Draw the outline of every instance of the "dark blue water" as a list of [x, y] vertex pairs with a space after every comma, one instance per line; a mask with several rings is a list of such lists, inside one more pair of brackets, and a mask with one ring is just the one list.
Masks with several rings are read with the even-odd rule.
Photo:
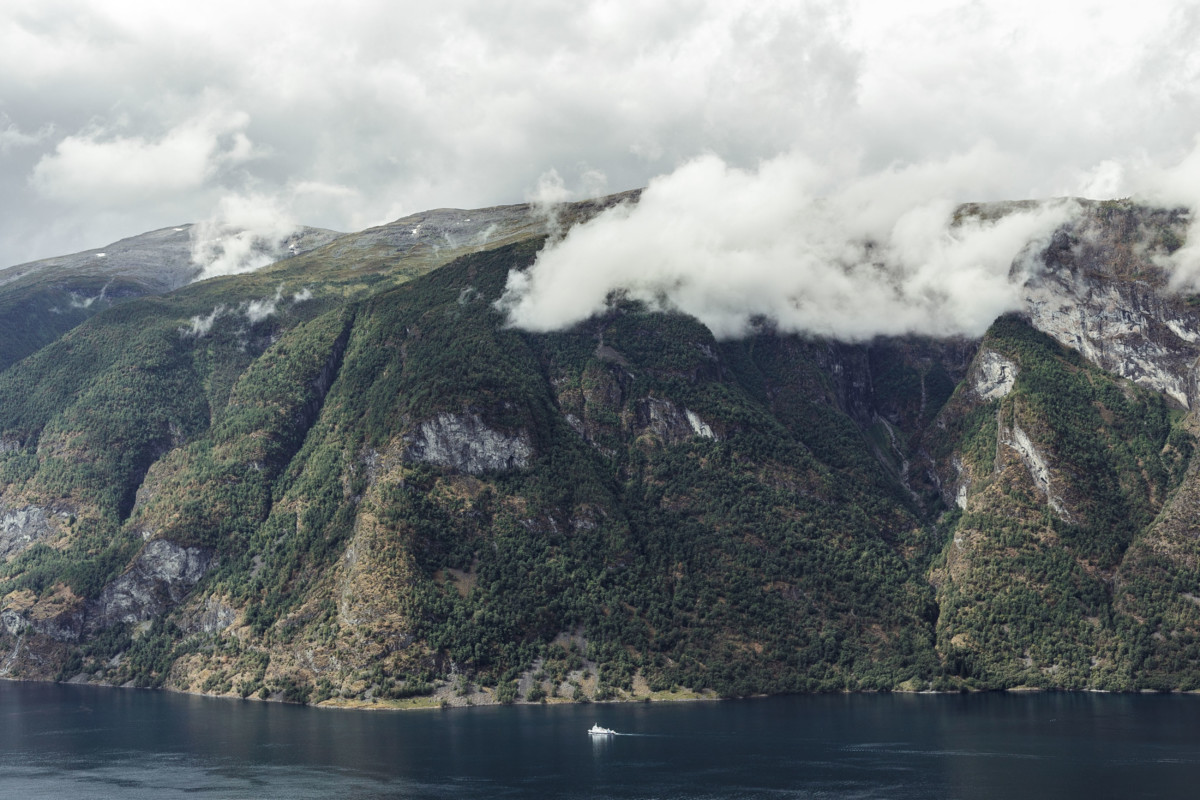
[[[817, 696], [713, 703], [485, 708], [404, 712], [335, 711], [118, 689], [0, 682], [0, 798], [342, 798], [867, 798], [1200, 798], [1200, 697], [1136, 696], [1069, 694], [941, 696]], [[594, 741], [584, 733], [594, 721], [622, 732], [610, 740]]]

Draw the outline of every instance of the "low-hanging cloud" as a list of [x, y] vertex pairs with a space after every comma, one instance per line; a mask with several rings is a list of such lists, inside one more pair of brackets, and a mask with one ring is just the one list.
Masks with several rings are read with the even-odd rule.
[[[107, 296], [107, 292], [113, 281], [109, 281], [101, 289], [98, 295], [83, 297], [73, 292], [71, 293], [70, 306], [77, 309], [89, 309], [95, 302], [103, 302]], [[99, 257], [106, 255], [102, 253], [96, 255]]]
[[767, 320], [779, 329], [856, 340], [891, 334], [978, 335], [1000, 314], [1020, 307], [1019, 290], [1050, 235], [1079, 211], [1076, 202], [1059, 201], [1012, 208], [1002, 215], [955, 217], [955, 198], [964, 188], [1003, 171], [1007, 159], [986, 146], [938, 163], [884, 170], [849, 180], [799, 154], [789, 154], [748, 170], [733, 168], [715, 156], [702, 157], [651, 183], [636, 204], [614, 207], [544, 248], [532, 268], [511, 272], [499, 305], [516, 327], [538, 331], [562, 329], [603, 311], [615, 293], [645, 302], [653, 308], [678, 310], [697, 317], [719, 337], [739, 337]]
[[181, 335], [199, 338], [207, 336], [211, 331], [216, 321], [228, 310], [224, 304], [216, 305], [209, 315], [197, 315], [190, 318], [188, 326], [179, 329]]
[[246, 311], [246, 315], [248, 320], [251, 324], [255, 324], [275, 314], [279, 303], [283, 297], [283, 286], [279, 285], [274, 296], [251, 301], [247, 304]]
[[283, 242], [300, 227], [290, 214], [272, 197], [255, 194], [230, 194], [221, 199], [215, 214], [211, 218], [193, 226], [190, 233], [192, 241], [192, 260], [200, 269], [198, 280], [253, 271], [277, 260], [284, 255]]
[[897, 163], [929, 163], [985, 142], [1021, 158], [998, 180], [959, 199], [997, 200], [1080, 194], [1098, 199], [1128, 195], [1121, 172], [1139, 152], [1155, 163], [1175, 163], [1190, 146], [1200, 108], [1200, 6], [1187, 0], [1072, 4], [1017, 0], [585, 0], [574, 4], [494, 4], [457, 0], [421, 5], [373, 0], [306, 5], [302, 12], [281, 15], [277, 3], [216, 0], [184, 9], [177, 4], [74, 0], [0, 4], [0, 247], [0, 266], [94, 247], [145, 231], [210, 217], [222, 196], [256, 193], [275, 197], [290, 216], [308, 225], [353, 231], [434, 207], [469, 208], [521, 201], [552, 170], [576, 196], [636, 188], [705, 152], [743, 169], [795, 149], [823, 162], [855, 161], [864, 175]]
[[1149, 162], [1144, 157], [1128, 165], [1114, 165], [1113, 169], [1120, 173], [1125, 183], [1133, 188], [1137, 199], [1148, 204], [1169, 208], [1186, 208], [1190, 213], [1182, 246], [1170, 254], [1155, 254], [1155, 261], [1170, 272], [1170, 288], [1182, 292], [1200, 292], [1200, 212], [1200, 159], [1200, 136], [1196, 137], [1194, 148], [1176, 163], [1165, 166]]
[[[244, 307], [246, 317], [251, 324], [256, 324], [277, 313], [280, 303], [284, 301], [285, 293], [285, 286], [281, 283], [273, 296], [247, 302]], [[312, 299], [313, 294], [310, 288], [304, 287], [301, 291], [294, 293], [291, 297], [291, 305], [297, 305]]]

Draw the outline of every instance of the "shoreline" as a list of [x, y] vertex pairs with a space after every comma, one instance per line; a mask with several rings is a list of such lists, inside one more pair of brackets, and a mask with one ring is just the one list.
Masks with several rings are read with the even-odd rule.
[[[1117, 691], [1091, 688], [1073, 689], [1018, 686], [999, 689], [984, 689], [901, 691], [855, 691], [749, 695], [741, 697], [721, 697], [710, 691], [696, 692], [690, 690], [668, 691], [600, 700], [579, 701], [564, 697], [549, 698], [532, 702], [520, 699], [507, 703], [490, 699], [479, 702], [456, 697], [459, 702], [451, 702], [437, 694], [396, 700], [386, 699], [328, 699], [313, 703], [299, 703], [273, 698], [262, 698], [255, 695], [243, 697], [234, 693], [218, 694], [163, 687], [141, 687], [82, 681], [56, 681], [6, 676], [0, 676], [0, 681], [15, 683], [94, 687], [92, 688], [160, 692], [221, 700], [276, 704], [325, 710], [379, 712], [432, 711], [495, 707], [589, 705], [671, 704], [736, 700], [760, 700], [780, 697], [850, 695], [950, 696], [959, 695], [1010, 694], [1015, 696], [1042, 694], [1093, 694], [1137, 696], [1156, 695], [1200, 696], [1200, 690], [1141, 690]], [[477, 695], [492, 695], [492, 690], [481, 690]]]

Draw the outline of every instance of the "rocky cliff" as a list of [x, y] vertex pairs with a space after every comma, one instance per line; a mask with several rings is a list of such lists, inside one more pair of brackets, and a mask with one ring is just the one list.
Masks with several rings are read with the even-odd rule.
[[1081, 217], [1059, 232], [1043, 255], [1045, 268], [1026, 284], [1023, 299], [1031, 325], [1078, 352], [1092, 364], [1166, 395], [1187, 409], [1197, 401], [1196, 363], [1200, 353], [1200, 311], [1169, 286], [1170, 273], [1162, 262], [1183, 239], [1185, 220], [1179, 212], [1151, 210], [1123, 202], [1086, 205]]

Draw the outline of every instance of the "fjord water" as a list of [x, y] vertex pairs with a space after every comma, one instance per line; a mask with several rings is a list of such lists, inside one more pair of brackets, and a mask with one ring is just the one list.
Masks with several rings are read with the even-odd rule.
[[[396, 713], [326, 710], [155, 692], [0, 682], [0, 796], [19, 798], [167, 798], [191, 796], [226, 798], [594, 798], [926, 798], [1195, 797], [1200, 790], [1200, 696], [1045, 694], [811, 696], [705, 703], [477, 708]], [[610, 739], [591, 740], [584, 731], [594, 722], [622, 733]]]

